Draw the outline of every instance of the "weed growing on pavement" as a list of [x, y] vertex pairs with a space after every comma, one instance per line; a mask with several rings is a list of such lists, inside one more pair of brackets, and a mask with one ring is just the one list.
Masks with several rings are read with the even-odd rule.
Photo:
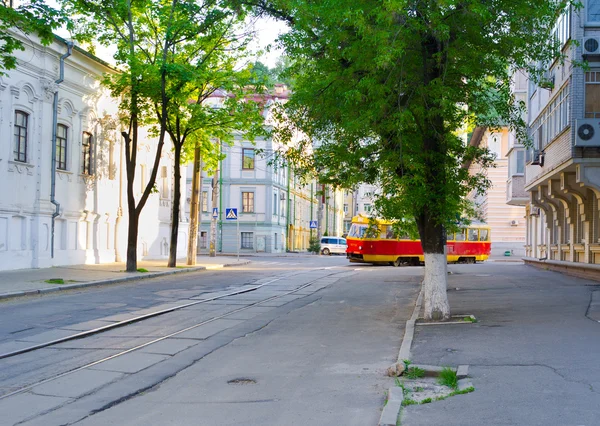
[[150, 272], [147, 269], [143, 268], [139, 268], [138, 267], [137, 272], [143, 273]]
[[448, 367], [444, 367], [438, 376], [438, 383], [449, 387], [455, 389], [457, 386], [458, 380], [456, 371]]
[[405, 371], [408, 370], [409, 366], [413, 363], [410, 360], [406, 359], [402, 360], [403, 363], [405, 368]]
[[418, 402], [412, 399], [408, 398], [404, 398], [401, 405], [404, 406], [414, 405], [418, 404]]
[[425, 373], [425, 370], [418, 367], [411, 367], [406, 370], [406, 374], [408, 378], [413, 379], [424, 377]]
[[425, 389], [422, 387], [415, 387], [413, 390], [416, 392], [421, 392]]
[[50, 279], [44, 281], [47, 283], [52, 284], [65, 284], [65, 283], [64, 279], [60, 278], [54, 278]]
[[449, 394], [449, 396], [453, 396], [458, 395], [470, 393], [474, 391], [476, 389], [472, 386], [469, 387], [462, 390], [457, 390]]
[[466, 316], [468, 317], [464, 317], [463, 320], [464, 322], [477, 323], [477, 319], [473, 316]]
[[432, 402], [432, 398], [428, 397], [430, 398], [426, 398], [424, 399], [419, 403], [424, 404], [430, 403]]

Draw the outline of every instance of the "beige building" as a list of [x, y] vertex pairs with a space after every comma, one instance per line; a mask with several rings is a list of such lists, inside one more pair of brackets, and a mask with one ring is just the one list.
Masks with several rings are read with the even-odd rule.
[[[514, 135], [505, 128], [494, 131], [486, 128], [476, 128], [471, 138], [470, 144], [488, 148], [496, 156], [495, 167], [487, 169], [486, 173], [491, 183], [491, 187], [483, 194], [472, 193], [470, 197], [477, 204], [479, 213], [478, 219], [491, 227], [492, 255], [500, 256], [508, 252], [513, 256], [525, 256], [525, 237], [526, 227], [524, 206], [516, 204], [511, 191], [515, 190], [519, 176], [523, 176], [524, 160], [523, 153], [518, 157], [512, 154], [516, 151]], [[516, 180], [507, 184], [507, 177], [510, 169]], [[478, 172], [478, 167], [470, 166], [473, 173]]]

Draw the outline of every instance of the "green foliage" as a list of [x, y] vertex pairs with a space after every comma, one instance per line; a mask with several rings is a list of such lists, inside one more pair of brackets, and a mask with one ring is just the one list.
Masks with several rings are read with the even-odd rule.
[[418, 403], [418, 402], [412, 399], [408, 398], [404, 398], [401, 404], [402, 406], [417, 405]]
[[138, 267], [137, 272], [144, 273], [146, 273], [150, 271], [144, 268], [139, 268]]
[[309, 243], [308, 250], [309, 252], [317, 254], [320, 253], [321, 248], [319, 239], [316, 237], [312, 237], [309, 239]]
[[23, 40], [16, 37], [8, 30], [11, 30], [18, 34], [20, 32], [26, 37], [30, 34], [34, 34], [38, 36], [43, 45], [49, 45], [55, 38], [52, 30], [69, 23], [67, 17], [58, 10], [47, 5], [44, 0], [30, 0], [26, 2], [16, 2], [16, 6], [9, 5], [7, 0], [3, 0], [0, 6], [0, 76], [6, 75], [4, 71], [16, 68], [16, 59], [12, 54], [17, 50], [24, 50]]
[[415, 379], [419, 378], [424, 377], [425, 373], [425, 370], [418, 367], [411, 367], [406, 370], [404, 374], [409, 378], [411, 379]]
[[425, 404], [430, 403], [432, 402], [432, 398], [431, 397], [427, 397], [429, 398], [426, 398], [420, 401], [421, 404]]
[[448, 367], [444, 367], [438, 376], [438, 383], [449, 387], [455, 389], [457, 386], [458, 380], [456, 371], [453, 369]]
[[[489, 150], [466, 144], [466, 134], [477, 125], [494, 129], [504, 125], [515, 131], [521, 142], [528, 143], [525, 124], [522, 118], [523, 104], [518, 102], [510, 90], [512, 69], [525, 68], [536, 78], [540, 70], [530, 65], [549, 61], [559, 55], [551, 33], [555, 18], [569, 1], [541, 2], [537, 0], [482, 2], [476, 0], [420, 1], [399, 0], [388, 2], [375, 1], [307, 2], [303, 0], [273, 0], [268, 4], [291, 24], [291, 31], [280, 37], [290, 61], [289, 72], [295, 76], [294, 93], [279, 115], [291, 119], [289, 129], [280, 129], [276, 135], [279, 140], [290, 141], [297, 128], [306, 136], [290, 145], [286, 158], [294, 163], [297, 173], [317, 174], [322, 182], [350, 189], [363, 182], [379, 185], [382, 190], [374, 204], [380, 216], [398, 221], [401, 233], [420, 234], [422, 241], [436, 240], [438, 249], [443, 248], [443, 229], [453, 230], [459, 217], [473, 217], [476, 208], [465, 198], [473, 190], [484, 193], [490, 184], [484, 170], [492, 166], [494, 157]], [[469, 173], [468, 163], [481, 172]]]
[[50, 279], [44, 281], [47, 283], [52, 284], [65, 284], [65, 283], [64, 279], [60, 278], [54, 278]]

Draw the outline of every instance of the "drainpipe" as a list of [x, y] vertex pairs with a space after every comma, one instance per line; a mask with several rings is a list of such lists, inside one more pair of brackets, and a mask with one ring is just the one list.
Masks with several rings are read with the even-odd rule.
[[290, 222], [290, 203], [291, 199], [290, 194], [290, 185], [291, 169], [288, 165], [287, 170], [287, 200], [286, 223], [286, 248], [288, 252], [293, 251], [293, 247], [291, 247], [291, 243]]
[[[51, 186], [50, 201], [55, 207], [55, 211], [52, 215], [51, 224], [51, 258], [54, 258], [55, 223], [55, 219], [60, 213], [60, 204], [56, 201], [55, 196], [56, 172], [56, 147], [58, 112], [58, 88], [55, 89], [53, 101], [53, 117], [52, 140], [51, 178]], [[60, 57], [60, 72], [59, 77], [55, 82], [57, 85], [63, 82], [64, 78], [64, 60], [71, 55], [74, 43], [71, 41], [65, 41], [67, 48], [67, 52]]]
[[[310, 220], [312, 223], [313, 219], [313, 209], [314, 205], [313, 200], [314, 195], [313, 194], [313, 183], [311, 183], [310, 203]], [[312, 240], [313, 236], [313, 228], [310, 228], [310, 237]]]

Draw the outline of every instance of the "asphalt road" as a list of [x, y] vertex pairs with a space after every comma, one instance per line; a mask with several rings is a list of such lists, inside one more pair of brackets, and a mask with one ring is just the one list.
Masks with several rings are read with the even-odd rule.
[[[31, 425], [103, 424], [134, 425], [140, 424], [249, 425], [364, 425], [377, 423], [389, 380], [382, 372], [396, 359], [405, 321], [410, 316], [423, 268], [368, 267], [348, 264], [344, 257], [256, 257], [250, 265], [225, 270], [200, 272], [3, 302], [0, 306], [0, 354], [166, 308], [191, 303], [195, 305], [87, 337], [73, 340], [0, 360], [0, 423]], [[264, 285], [255, 291], [224, 297], [229, 292]]]

